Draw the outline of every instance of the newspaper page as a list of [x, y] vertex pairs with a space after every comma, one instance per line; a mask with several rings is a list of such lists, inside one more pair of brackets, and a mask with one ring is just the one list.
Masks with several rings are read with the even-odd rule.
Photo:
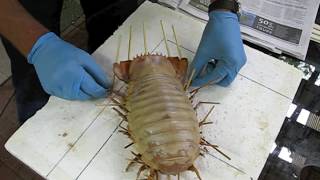
[[208, 8], [210, 4], [211, 1], [209, 0], [182, 0], [182, 1], [179, 6], [180, 9], [196, 17], [204, 20], [208, 20]]
[[176, 9], [176, 7], [177, 9], [179, 5], [182, 0], [158, 0], [159, 3], [170, 8]]
[[[319, 5], [319, 0], [254, 0], [256, 1], [248, 0], [240, 0], [242, 12], [242, 15], [240, 19], [241, 29], [244, 39], [265, 47], [277, 53], [284, 52], [300, 59], [305, 59], [317, 12]], [[211, 0], [183, 0], [180, 5], [179, 8], [201, 19], [208, 20], [207, 10]]]
[[316, 24], [314, 24], [314, 26], [311, 37], [311, 40], [320, 44], [320, 25]]

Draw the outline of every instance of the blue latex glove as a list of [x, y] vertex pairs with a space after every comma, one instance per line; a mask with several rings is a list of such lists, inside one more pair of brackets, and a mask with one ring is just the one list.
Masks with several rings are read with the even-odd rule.
[[107, 90], [110, 85], [110, 82], [102, 69], [98, 66], [90, 55], [84, 51], [75, 47], [61, 39], [53, 33], [49, 32], [41, 36], [33, 46], [31, 51], [28, 56], [28, 62], [34, 65], [35, 68], [41, 83], [45, 91], [49, 94], [62, 98], [70, 100], [87, 100], [93, 98], [105, 97], [107, 94]]
[[[244, 50], [243, 43], [241, 39], [240, 28], [237, 15], [231, 12], [225, 11], [212, 11], [209, 15], [209, 21], [205, 29], [199, 46], [195, 57], [191, 65], [190, 70], [195, 70], [194, 78], [192, 84], [194, 86], [200, 86], [204, 85], [208, 83], [216, 83], [222, 86], [228, 86], [235, 78], [237, 74], [246, 61], [246, 56]], [[213, 59], [217, 61], [216, 66], [207, 63]]]

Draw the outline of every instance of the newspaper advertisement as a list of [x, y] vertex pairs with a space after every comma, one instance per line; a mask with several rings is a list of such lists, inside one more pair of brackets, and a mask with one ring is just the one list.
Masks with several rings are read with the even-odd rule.
[[[277, 53], [281, 53], [283, 52], [303, 60], [305, 59], [317, 12], [319, 5], [319, 0], [254, 0], [256, 1], [248, 0], [240, 0], [241, 6], [241, 16], [240, 20], [241, 30], [244, 39], [265, 47]], [[182, 0], [179, 6], [179, 8], [201, 19], [208, 20], [208, 7], [210, 3], [210, 0]]]

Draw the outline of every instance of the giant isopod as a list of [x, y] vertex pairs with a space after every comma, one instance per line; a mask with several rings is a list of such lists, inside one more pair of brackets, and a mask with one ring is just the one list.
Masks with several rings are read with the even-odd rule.
[[[127, 122], [127, 128], [122, 128], [120, 131], [127, 135], [132, 141], [130, 145], [135, 144], [135, 148], [136, 152], [132, 152], [135, 157], [130, 162], [127, 169], [133, 164], [136, 163], [141, 165], [138, 174], [139, 178], [141, 171], [149, 171], [148, 176], [148, 180], [157, 179], [159, 173], [170, 175], [177, 175], [179, 180], [180, 173], [189, 170], [195, 172], [198, 178], [201, 179], [200, 175], [194, 164], [195, 160], [207, 150], [204, 146], [208, 146], [216, 149], [216, 146], [211, 144], [201, 136], [200, 129], [202, 125], [209, 124], [206, 120], [213, 107], [203, 120], [199, 122], [195, 111], [196, 107], [192, 105], [191, 99], [193, 95], [198, 89], [190, 94], [187, 92], [192, 76], [186, 78], [188, 63], [187, 58], [181, 58], [181, 54], [175, 33], [174, 27], [172, 27], [180, 57], [168, 57], [161, 55], [148, 53], [145, 46], [145, 54], [136, 57], [131, 60], [123, 61], [114, 64], [113, 69], [116, 78], [127, 83], [127, 89], [125, 95], [118, 100], [115, 97], [111, 99], [118, 104], [120, 109], [115, 109]], [[161, 22], [165, 43], [166, 39], [162, 22]], [[146, 47], [145, 29], [143, 25], [145, 44]], [[167, 44], [166, 45], [169, 52]]]

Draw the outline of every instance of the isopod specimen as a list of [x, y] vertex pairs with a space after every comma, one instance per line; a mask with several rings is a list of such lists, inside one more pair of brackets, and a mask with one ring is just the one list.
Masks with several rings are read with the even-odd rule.
[[[213, 107], [201, 123], [198, 120], [195, 109], [190, 100], [193, 96], [186, 92], [190, 84], [190, 78], [186, 78], [188, 63], [186, 58], [173, 57], [168, 57], [157, 54], [149, 54], [145, 47], [145, 54], [136, 57], [131, 60], [124, 61], [114, 64], [114, 73], [117, 78], [127, 83], [127, 89], [125, 94], [121, 101], [114, 98], [112, 100], [118, 104], [121, 109], [114, 109], [128, 122], [128, 127], [120, 130], [125, 134], [133, 141], [130, 145], [135, 144], [136, 153], [132, 152], [135, 156], [129, 164], [127, 169], [134, 163], [141, 164], [138, 174], [138, 178], [142, 171], [149, 170], [148, 180], [157, 179], [159, 173], [170, 175], [178, 175], [179, 180], [179, 173], [189, 170], [194, 171], [200, 180], [200, 176], [194, 165], [194, 161], [201, 155], [203, 151], [208, 151], [205, 147], [201, 148], [201, 146], [209, 146], [215, 148], [217, 147], [211, 144], [201, 137], [200, 130], [200, 126], [207, 124], [206, 120]], [[162, 23], [161, 23], [164, 37], [167, 49], [169, 55], [169, 51]], [[178, 50], [180, 57], [182, 56], [176, 40]], [[143, 25], [144, 36], [145, 38], [145, 30]], [[174, 26], [172, 28], [175, 36]], [[129, 38], [129, 48], [131, 41]]]

